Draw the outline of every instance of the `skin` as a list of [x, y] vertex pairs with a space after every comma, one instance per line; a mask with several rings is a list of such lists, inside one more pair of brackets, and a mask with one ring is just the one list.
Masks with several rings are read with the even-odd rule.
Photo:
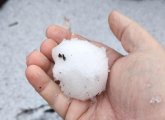
[[97, 42], [89, 41], [98, 46], [102, 46], [106, 47], [107, 51], [107, 55], [110, 59], [109, 60], [109, 67], [111, 71], [109, 74], [106, 91], [104, 92], [96, 98], [96, 102], [86, 101], [81, 101], [73, 99], [69, 99], [62, 94], [58, 85], [58, 84], [53, 81], [52, 74], [52, 65], [54, 64], [51, 56], [51, 52], [52, 48], [58, 45], [62, 41], [63, 37], [69, 39], [75, 37], [88, 40], [79, 35], [74, 35], [64, 28], [59, 26], [52, 26], [48, 27], [46, 34], [47, 38], [41, 45], [40, 51], [34, 51], [27, 56], [27, 63], [26, 76], [30, 83], [36, 90], [49, 104], [60, 116], [66, 120], [165, 120], [165, 61], [165, 50], [161, 45], [157, 43], [155, 39], [150, 35], [141, 27], [137, 23], [122, 15], [119, 12], [113, 11], [109, 16], [108, 22], [111, 29], [114, 34], [118, 39], [121, 43], [123, 47], [128, 53], [125, 57], [107, 46]]

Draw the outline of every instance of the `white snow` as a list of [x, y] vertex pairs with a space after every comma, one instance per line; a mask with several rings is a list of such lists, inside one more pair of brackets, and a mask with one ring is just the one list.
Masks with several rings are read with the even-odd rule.
[[53, 69], [53, 74], [55, 79], [60, 81], [61, 90], [63, 91], [65, 95], [70, 96], [70, 97], [82, 100], [86, 100], [95, 96], [105, 90], [108, 74], [108, 59], [106, 55], [106, 49], [102, 47], [102, 48], [96, 46], [89, 42], [84, 40], [80, 40], [76, 38], [69, 40], [63, 40], [58, 46], [53, 49], [52, 54], [53, 58], [55, 62], [55, 65]]
[[149, 104], [153, 104], [160, 103], [162, 101], [160, 96], [154, 96], [154, 98], [153, 96], [149, 102], [151, 103]]

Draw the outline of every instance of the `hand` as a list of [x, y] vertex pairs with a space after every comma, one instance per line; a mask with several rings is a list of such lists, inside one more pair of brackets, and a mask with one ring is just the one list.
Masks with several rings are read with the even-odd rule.
[[96, 97], [97, 101], [93, 103], [89, 101], [81, 101], [73, 99], [69, 99], [62, 94], [58, 85], [53, 81], [52, 72], [52, 67], [54, 63], [51, 56], [51, 52], [52, 48], [56, 46], [65, 38], [69, 39], [75, 37], [82, 39], [86, 39], [78, 35], [74, 35], [67, 30], [61, 27], [57, 26], [50, 26], [47, 31], [46, 35], [48, 39], [43, 42], [41, 46], [40, 51], [33, 51], [27, 58], [27, 65], [26, 74], [27, 78], [32, 85], [36, 90], [49, 104], [56, 112], [66, 120], [165, 120], [165, 100], [165, 53], [164, 48], [155, 41], [153, 37], [152, 37], [137, 24], [128, 18], [114, 11], [109, 15], [109, 21], [110, 27], [112, 31], [121, 42], [124, 49], [128, 52], [128, 56], [123, 56], [114, 50], [103, 44], [91, 41], [89, 41], [98, 46], [102, 46], [106, 47], [107, 51], [107, 55], [109, 58], [109, 64], [110, 72], [108, 80], [107, 85], [106, 91]]

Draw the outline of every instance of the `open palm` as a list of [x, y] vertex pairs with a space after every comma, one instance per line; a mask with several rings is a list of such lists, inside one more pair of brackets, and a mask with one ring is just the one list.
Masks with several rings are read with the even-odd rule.
[[[165, 64], [161, 66], [157, 63], [165, 61], [164, 49], [145, 31], [133, 21], [122, 15], [117, 12], [112, 12], [109, 17], [109, 21], [110, 27], [113, 32], [120, 41], [125, 50], [129, 53], [128, 56], [123, 56], [114, 50], [103, 44], [91, 41], [89, 41], [98, 46], [104, 46], [107, 50], [107, 55], [109, 58], [109, 67], [111, 71], [108, 78], [107, 87], [105, 91], [100, 95], [96, 97], [96, 102], [86, 101], [81, 101], [73, 99], [69, 99], [61, 93], [59, 86], [53, 81], [52, 72], [52, 68], [54, 63], [52, 59], [51, 52], [52, 48], [56, 46], [65, 38], [69, 39], [75, 37], [87, 40], [87, 39], [80, 36], [71, 33], [67, 30], [59, 26], [50, 26], [46, 33], [47, 39], [43, 42], [41, 46], [40, 51], [34, 51], [28, 55], [27, 60], [27, 65], [26, 74], [27, 78], [32, 85], [36, 90], [49, 104], [60, 116], [67, 120], [155, 120], [158, 116], [153, 112], [158, 111], [161, 113], [161, 109], [158, 108], [152, 105], [157, 104], [163, 102], [161, 101], [165, 96], [163, 93], [164, 88], [158, 84], [157, 86], [153, 86], [155, 83], [155, 75], [159, 74], [160, 78], [159, 81], [165, 85], [163, 75], [165, 78], [165, 72], [156, 73], [155, 71], [159, 68], [159, 71], [165, 69]], [[162, 87], [161, 91], [152, 92], [157, 88], [155, 87]], [[164, 118], [163, 114], [159, 114], [159, 117]], [[149, 59], [149, 63], [145, 61]], [[154, 65], [151, 68], [150, 64]], [[159, 58], [163, 56], [161, 60]], [[159, 54], [156, 53], [159, 51]]]

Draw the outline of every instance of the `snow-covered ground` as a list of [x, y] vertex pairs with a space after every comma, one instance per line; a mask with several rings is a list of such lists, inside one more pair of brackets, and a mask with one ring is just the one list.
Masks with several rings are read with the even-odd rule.
[[39, 46], [45, 37], [45, 31], [48, 26], [52, 24], [63, 24], [64, 18], [68, 18], [70, 20], [71, 26], [73, 32], [81, 34], [91, 39], [100, 41], [112, 47], [122, 53], [124, 52], [119, 43], [109, 29], [107, 19], [109, 13], [114, 9], [118, 10], [137, 21], [147, 29], [160, 43], [165, 45], [165, 1], [163, 0], [96, 0], [32, 0], [10, 0], [6, 4], [3, 9], [0, 10], [0, 119], [3, 120], [60, 120], [57, 114], [52, 113], [48, 106], [45, 106], [46, 102], [41, 98], [29, 84], [26, 79], [24, 73], [26, 66], [25, 62], [27, 54], [31, 51], [39, 48]]

